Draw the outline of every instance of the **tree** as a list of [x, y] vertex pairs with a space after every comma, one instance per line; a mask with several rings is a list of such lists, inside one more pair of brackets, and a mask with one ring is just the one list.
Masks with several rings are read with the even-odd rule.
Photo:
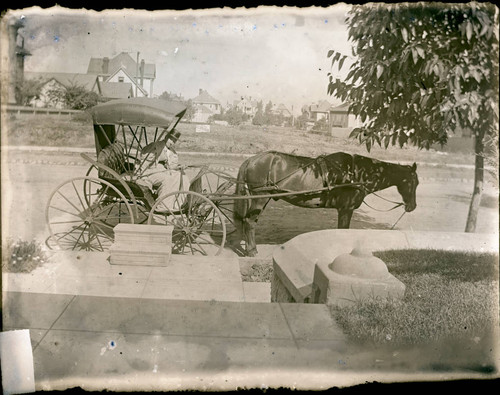
[[257, 104], [257, 110], [252, 120], [252, 124], [255, 125], [261, 126], [266, 124], [266, 120], [264, 116], [263, 109], [263, 105], [262, 101], [259, 101]]
[[16, 103], [20, 104], [25, 106], [30, 105], [30, 102], [35, 99], [39, 99], [41, 93], [42, 81], [39, 79], [26, 79], [17, 82], [15, 88]]
[[498, 15], [496, 7], [490, 3], [446, 4], [404, 3], [391, 5], [387, 4], [360, 6], [353, 6], [346, 19], [349, 31], [349, 38], [353, 43], [353, 57], [331, 50], [327, 56], [332, 58], [332, 69], [336, 63], [340, 71], [348, 57], [352, 62], [347, 76], [343, 82], [329, 74], [328, 93], [350, 103], [349, 112], [361, 118], [363, 126], [352, 131], [351, 136], [365, 144], [368, 152], [375, 143], [381, 146], [412, 144], [427, 149], [434, 143], [446, 144], [448, 136], [459, 128], [472, 130], [474, 136], [475, 170], [473, 195], [471, 201], [465, 231], [474, 233], [484, 180], [484, 161], [487, 141], [496, 141], [493, 151], [497, 153], [498, 135]]
[[62, 100], [66, 108], [77, 110], [85, 110], [94, 106], [98, 103], [99, 97], [97, 93], [88, 90], [83, 86], [76, 83], [72, 83], [63, 90], [53, 90], [56, 95], [58, 91], [62, 96]]
[[171, 93], [167, 91], [164, 91], [159, 97], [159, 99], [170, 101], [177, 101], [183, 103], [186, 107], [186, 112], [182, 118], [186, 121], [190, 121], [193, 117], [195, 113], [195, 109], [193, 103], [191, 99], [185, 100], [182, 95], [174, 93]]

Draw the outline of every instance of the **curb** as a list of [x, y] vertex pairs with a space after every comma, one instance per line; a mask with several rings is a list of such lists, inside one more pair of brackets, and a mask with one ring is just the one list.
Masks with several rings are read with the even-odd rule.
[[[75, 153], [87, 153], [94, 154], [95, 150], [92, 148], [57, 147], [43, 146], [2, 146], [1, 149], [2, 152], [14, 151], [41, 152]], [[230, 153], [197, 152], [195, 151], [178, 151], [178, 154], [188, 156], [224, 157], [229, 157], [240, 158], [238, 157], [246, 158], [254, 156], [256, 154]], [[446, 167], [462, 169], [474, 169], [474, 165], [458, 164], [449, 164], [433, 162], [420, 162], [419, 164], [424, 166], [435, 167], [443, 166]], [[400, 164], [411, 165], [414, 161], [399, 161]], [[491, 170], [494, 168], [485, 168]]]

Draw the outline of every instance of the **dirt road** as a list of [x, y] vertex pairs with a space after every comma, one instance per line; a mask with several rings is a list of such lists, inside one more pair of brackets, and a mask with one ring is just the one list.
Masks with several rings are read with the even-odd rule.
[[[48, 233], [45, 224], [44, 212], [46, 203], [51, 192], [60, 183], [70, 178], [85, 175], [88, 167], [76, 153], [68, 154], [60, 154], [37, 152], [14, 152], [3, 158], [2, 169], [2, 233], [14, 238], [46, 240]], [[472, 169], [458, 166], [444, 167], [425, 166], [420, 164], [419, 171], [420, 184], [417, 190], [417, 208], [414, 212], [405, 214], [395, 229], [463, 232], [465, 225], [472, 185]], [[259, 220], [256, 232], [258, 244], [279, 244], [287, 241], [299, 234], [317, 230], [335, 228], [337, 221], [336, 209], [306, 209], [295, 207], [281, 201], [271, 201]], [[373, 196], [368, 196], [365, 200], [372, 208], [363, 204], [354, 214], [351, 224], [351, 228], [390, 229], [402, 213], [402, 208], [387, 212], [377, 211], [372, 209], [387, 210], [393, 205]], [[477, 232], [498, 233], [498, 190], [489, 183], [485, 189], [478, 220]], [[244, 158], [234, 156], [224, 157], [202, 157], [186, 154], [181, 156], [181, 161], [188, 164], [207, 163], [217, 163], [227, 171], [234, 173]], [[392, 200], [400, 199], [395, 187], [383, 191], [381, 195]]]

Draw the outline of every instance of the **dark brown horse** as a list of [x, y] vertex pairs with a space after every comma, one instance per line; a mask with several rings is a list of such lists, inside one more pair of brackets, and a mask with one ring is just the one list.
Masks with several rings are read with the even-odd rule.
[[[411, 166], [389, 163], [366, 157], [339, 152], [314, 158], [299, 156], [273, 151], [269, 151], [254, 156], [244, 161], [239, 170], [236, 191], [236, 195], [268, 195], [262, 198], [234, 199], [234, 219], [238, 234], [233, 244], [238, 244], [242, 238], [246, 241], [246, 253], [250, 256], [256, 256], [255, 229], [257, 220], [273, 194], [279, 194], [272, 199], [282, 199], [296, 206], [311, 208], [336, 208], [338, 212], [338, 228], [349, 228], [353, 211], [361, 205], [366, 195], [395, 185], [403, 199], [405, 209], [408, 213], [416, 208], [416, 190], [418, 183], [415, 163]], [[313, 191], [309, 193], [296, 193], [294, 192]]]

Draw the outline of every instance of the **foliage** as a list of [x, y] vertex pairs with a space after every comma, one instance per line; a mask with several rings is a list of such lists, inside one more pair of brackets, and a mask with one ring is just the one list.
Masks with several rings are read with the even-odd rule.
[[216, 114], [211, 118], [215, 120], [227, 121], [230, 126], [236, 126], [240, 125], [245, 122], [249, 119], [249, 115], [244, 113], [243, 111], [235, 106], [233, 106], [221, 114]]
[[257, 103], [257, 110], [252, 120], [252, 125], [262, 126], [267, 124], [267, 120], [265, 116], [264, 117], [263, 106], [262, 100]]
[[391, 273], [400, 279], [406, 286], [405, 297], [401, 300], [391, 299], [387, 301], [373, 298], [357, 301], [350, 307], [334, 307], [333, 312], [337, 320], [348, 334], [359, 341], [375, 344], [422, 344], [445, 340], [480, 337], [494, 329], [498, 322], [497, 312], [498, 302], [498, 255], [427, 250], [398, 250], [379, 252], [375, 254], [383, 259]]
[[40, 243], [34, 240], [30, 241], [24, 241], [20, 240], [16, 241], [9, 239], [4, 253], [2, 257], [2, 272], [21, 273], [29, 273], [44, 263], [48, 259], [45, 253], [42, 249]]
[[[374, 143], [385, 146], [410, 143], [423, 148], [428, 148], [434, 143], [446, 143], [448, 135], [458, 127], [469, 128], [480, 136], [498, 130], [498, 17], [495, 6], [487, 3], [445, 4], [406, 3], [392, 5], [354, 6], [346, 19], [349, 30], [349, 39], [354, 42], [353, 53], [355, 58], [345, 81], [335, 80], [329, 75], [328, 93], [350, 104], [350, 112], [360, 117], [364, 125], [353, 130], [352, 136], [357, 138], [370, 150]], [[333, 50], [327, 54], [332, 58], [332, 67], [337, 63], [339, 71], [349, 57]]]
[[190, 121], [193, 117], [195, 113], [195, 109], [193, 103], [191, 99], [185, 100], [182, 95], [177, 94], [172, 92], [164, 91], [159, 97], [159, 99], [170, 101], [178, 101], [182, 103], [186, 106], [186, 112], [182, 119], [185, 121]]
[[21, 105], [28, 106], [33, 99], [39, 99], [41, 93], [42, 83], [41, 79], [26, 79], [17, 82], [15, 88], [16, 103]]
[[326, 118], [321, 118], [315, 122], [312, 128], [313, 131], [323, 131], [327, 130], [328, 126], [328, 122], [327, 122]]
[[309, 116], [308, 114], [303, 112], [296, 120], [296, 127], [299, 129], [306, 129], [307, 125], [309, 121]]
[[254, 263], [247, 272], [242, 272], [242, 281], [247, 282], [271, 282], [272, 277], [274, 272], [272, 264], [262, 263]]
[[89, 91], [83, 86], [76, 83], [72, 83], [63, 89], [61, 88], [55, 88], [48, 91], [47, 95], [50, 101], [54, 105], [61, 103], [66, 108], [76, 110], [86, 110], [96, 105], [99, 100], [99, 95], [95, 92]]

